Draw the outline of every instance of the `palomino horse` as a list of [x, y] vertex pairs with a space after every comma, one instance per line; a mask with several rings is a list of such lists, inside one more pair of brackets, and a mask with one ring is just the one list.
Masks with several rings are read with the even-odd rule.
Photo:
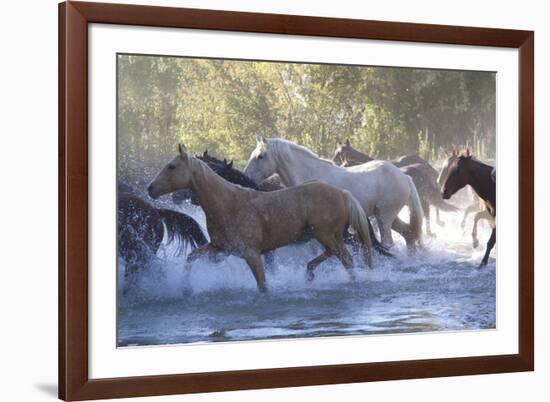
[[443, 183], [442, 190], [442, 195], [444, 199], [448, 199], [459, 190], [468, 184], [484, 202], [485, 206], [491, 217], [491, 221], [493, 228], [489, 239], [486, 246], [485, 254], [479, 267], [486, 266], [490, 253], [496, 242], [496, 227], [495, 223], [496, 213], [496, 186], [491, 174], [493, 167], [485, 164], [473, 158], [467, 149], [465, 154], [457, 157], [448, 168], [448, 175]]
[[[472, 236], [473, 248], [477, 248], [479, 244], [477, 234], [479, 220], [486, 220], [491, 221], [491, 216], [485, 207], [483, 202], [474, 192], [471, 187], [467, 187], [468, 191], [473, 201], [464, 211], [464, 215], [461, 223], [461, 227], [465, 228], [466, 221], [469, 214], [475, 212], [472, 230]], [[455, 161], [459, 158], [459, 152], [453, 149], [449, 155], [444, 161], [440, 170], [437, 181], [441, 191], [443, 191], [443, 186]]]
[[[269, 180], [278, 176], [273, 176], [257, 185], [254, 181], [239, 170], [233, 167], [233, 161], [229, 162], [225, 159], [221, 160], [209, 155], [208, 158], [204, 158], [205, 154], [196, 157], [206, 163], [212, 170], [223, 178], [231, 183], [259, 191], [275, 191], [284, 188], [274, 180]], [[379, 242], [369, 221], [369, 230], [374, 250], [383, 255], [390, 257], [394, 256]], [[344, 240], [346, 244], [352, 244], [354, 248], [358, 245], [353, 236], [346, 230], [344, 233]], [[307, 231], [297, 242], [305, 242], [310, 241], [313, 237]], [[265, 253], [266, 265], [269, 267], [273, 260], [271, 253]], [[193, 203], [196, 197], [194, 195], [191, 202]], [[189, 190], [182, 190], [175, 193], [177, 193]], [[197, 200], [197, 205], [199, 205]]]
[[[275, 173], [279, 175], [283, 184], [288, 187], [304, 183], [310, 180], [319, 180], [351, 192], [362, 206], [367, 216], [375, 215], [380, 229], [382, 243], [385, 247], [393, 245], [391, 230], [393, 228], [403, 235], [409, 247], [413, 248], [421, 243], [423, 214], [421, 203], [415, 186], [411, 178], [387, 161], [375, 161], [348, 168], [339, 167], [331, 161], [322, 159], [306, 148], [283, 139], [257, 137], [257, 147], [252, 152], [244, 172], [256, 182], [260, 182]], [[404, 205], [409, 205], [410, 215], [410, 225], [406, 224], [397, 217]]]
[[123, 192], [118, 195], [118, 250], [125, 263], [125, 276], [135, 273], [148, 264], [157, 252], [164, 237], [164, 228], [166, 228], [167, 242], [178, 241], [177, 254], [181, 254], [189, 245], [192, 249], [206, 244], [207, 240], [197, 222], [185, 214], [167, 209], [156, 208], [142, 199], [127, 192]]
[[316, 267], [331, 256], [336, 256], [348, 271], [353, 267], [353, 260], [342, 240], [344, 230], [348, 224], [357, 231], [362, 242], [363, 256], [368, 267], [372, 269], [371, 243], [366, 216], [358, 202], [350, 193], [320, 182], [311, 182], [303, 185], [272, 192], [261, 192], [248, 189], [229, 183], [215, 173], [203, 162], [187, 153], [180, 145], [179, 154], [161, 170], [148, 189], [149, 195], [153, 198], [184, 188], [190, 188], [195, 192], [206, 215], [207, 225], [211, 240], [209, 244], [194, 251], [188, 258], [190, 262], [204, 254], [228, 253], [245, 259], [255, 278], [259, 291], [266, 291], [265, 274], [261, 255], [266, 252], [286, 245], [298, 239], [306, 229], [311, 230], [312, 234], [324, 247], [325, 251], [307, 264], [308, 278], [312, 279]]
[[[428, 235], [433, 236], [430, 223], [430, 204], [434, 207], [436, 215], [436, 222], [443, 227], [444, 223], [440, 220], [440, 210], [448, 211], [452, 212], [458, 210], [454, 206], [443, 201], [436, 183], [438, 172], [425, 160], [414, 154], [402, 156], [395, 160], [389, 161], [391, 162], [412, 178], [420, 197], [426, 220], [426, 231]], [[348, 138], [344, 144], [339, 144], [335, 152], [333, 159], [334, 162], [344, 167], [349, 166], [355, 166], [373, 160], [371, 157], [353, 148]]]

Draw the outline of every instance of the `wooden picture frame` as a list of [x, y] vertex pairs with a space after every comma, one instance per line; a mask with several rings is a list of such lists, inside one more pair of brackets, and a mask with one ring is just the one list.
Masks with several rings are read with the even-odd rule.
[[[67, 400], [129, 397], [329, 384], [511, 372], [534, 370], [534, 80], [534, 32], [526, 31], [312, 17], [175, 8], [76, 2], [66, 2], [59, 5], [59, 398]], [[519, 237], [519, 353], [511, 355], [319, 366], [101, 379], [90, 379], [88, 372], [88, 157], [88, 27], [91, 23], [234, 31], [399, 41], [519, 48], [519, 226], [521, 233]]]

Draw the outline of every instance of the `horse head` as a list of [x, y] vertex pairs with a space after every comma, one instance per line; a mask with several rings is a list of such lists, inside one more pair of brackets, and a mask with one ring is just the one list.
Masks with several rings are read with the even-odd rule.
[[453, 148], [448, 154], [447, 158], [444, 161], [440, 170], [437, 180], [437, 182], [441, 190], [443, 189], [443, 186], [449, 176], [449, 172], [452, 165], [456, 160], [460, 156], [457, 150]]
[[192, 177], [191, 166], [191, 162], [193, 158], [185, 149], [182, 145], [178, 146], [179, 155], [173, 158], [157, 175], [148, 187], [148, 193], [151, 198], [156, 199], [162, 195], [190, 187]]
[[354, 150], [348, 138], [344, 143], [338, 143], [334, 155], [332, 159], [334, 163], [341, 166], [347, 164], [351, 153]]
[[262, 136], [256, 136], [257, 146], [252, 152], [244, 170], [244, 174], [254, 181], [256, 183], [260, 183], [267, 178], [276, 173], [277, 165], [275, 158], [274, 151], [269, 139], [267, 139]]
[[469, 170], [468, 165], [472, 158], [470, 151], [468, 148], [464, 154], [460, 155], [454, 151], [452, 157], [452, 162], [448, 163], [446, 168], [447, 170], [445, 181], [442, 181], [442, 188], [441, 193], [443, 199], [448, 199], [459, 190], [465, 186], [468, 182]]

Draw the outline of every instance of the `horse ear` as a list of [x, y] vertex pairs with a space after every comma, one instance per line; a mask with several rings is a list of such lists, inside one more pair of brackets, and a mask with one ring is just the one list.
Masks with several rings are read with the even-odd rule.
[[203, 157], [209, 156], [208, 155], [208, 150], [205, 150], [203, 153]]
[[349, 138], [347, 138], [345, 143], [347, 147], [351, 146]]
[[266, 144], [266, 141], [264, 137], [259, 135], [256, 135], [256, 141], [259, 143]]
[[232, 160], [226, 165], [231, 168], [233, 167], [233, 162], [235, 161]]
[[469, 148], [467, 148], [466, 151], [466, 157], [470, 158], [471, 157], [471, 153]]
[[187, 151], [184, 145], [182, 144], [178, 144], [178, 150], [181, 158], [186, 161], [188, 160], [188, 156]]

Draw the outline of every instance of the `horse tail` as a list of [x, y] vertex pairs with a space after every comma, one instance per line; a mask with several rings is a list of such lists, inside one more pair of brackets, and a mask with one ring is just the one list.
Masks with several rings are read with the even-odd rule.
[[166, 228], [167, 234], [167, 242], [177, 241], [178, 245], [176, 253], [177, 255], [181, 255], [188, 245], [194, 248], [207, 244], [208, 242], [199, 224], [194, 219], [187, 215], [179, 212], [168, 209], [157, 209], [158, 212]]
[[363, 255], [366, 265], [372, 270], [372, 242], [369, 227], [369, 221], [362, 207], [356, 198], [348, 191], [344, 191], [347, 197], [349, 221], [348, 224], [357, 232], [361, 241], [363, 248]]
[[420, 245], [422, 242], [422, 228], [424, 215], [419, 195], [415, 185], [411, 177], [406, 175], [409, 184], [410, 194], [409, 199], [410, 221], [409, 225], [410, 229], [410, 233], [413, 239]]

